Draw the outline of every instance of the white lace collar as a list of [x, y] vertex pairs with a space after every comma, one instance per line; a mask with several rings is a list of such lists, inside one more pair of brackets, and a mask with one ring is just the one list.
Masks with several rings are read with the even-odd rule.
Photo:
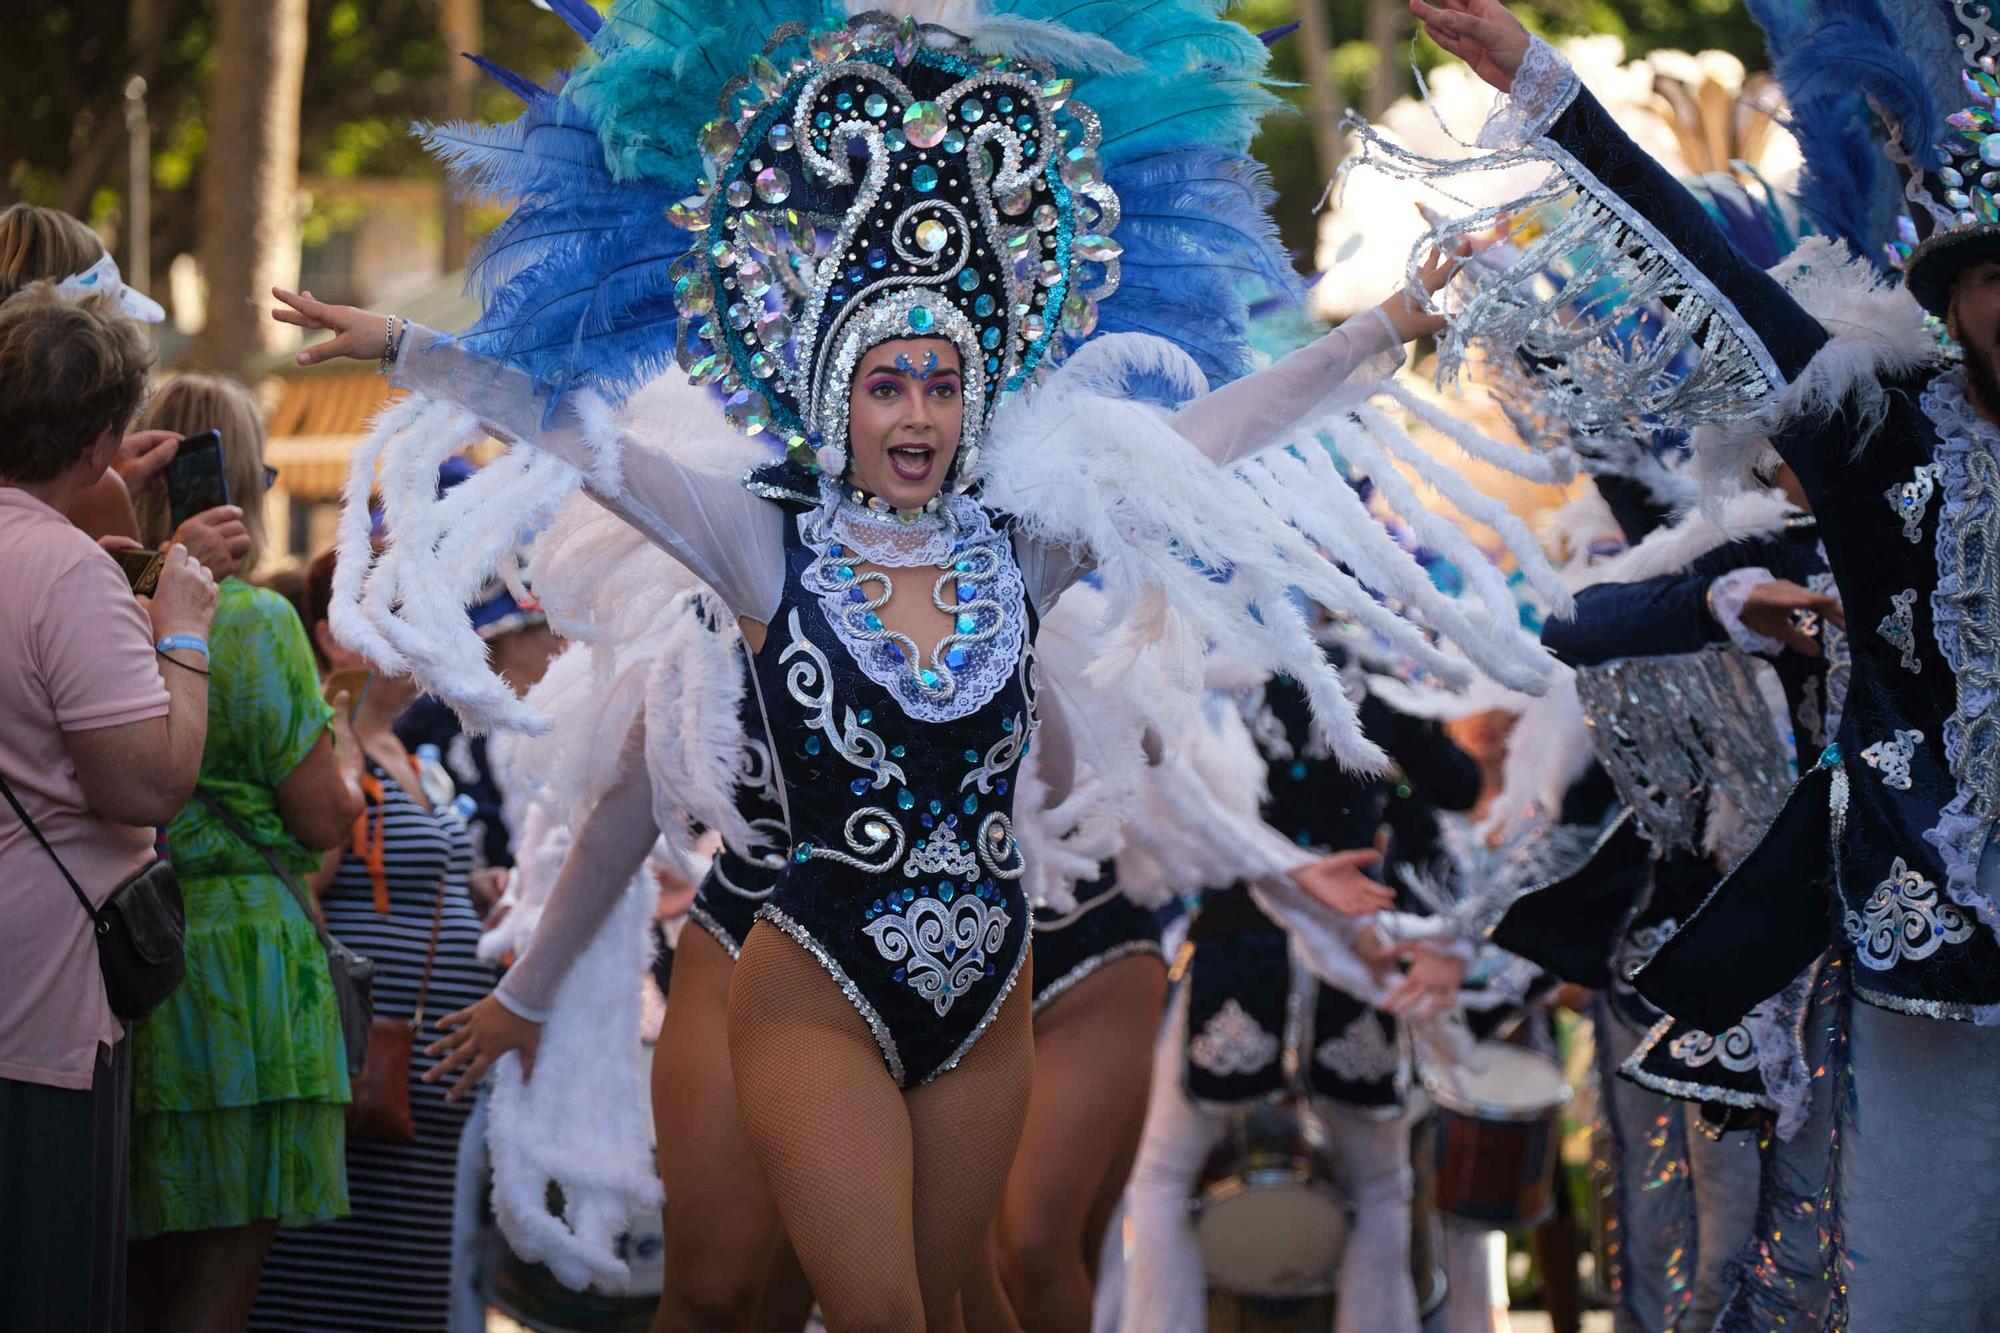
[[[801, 539], [817, 555], [804, 572], [804, 585], [819, 601], [825, 618], [862, 672], [889, 692], [913, 719], [936, 722], [965, 717], [988, 703], [1016, 670], [1026, 637], [1026, 601], [1022, 578], [1009, 541], [977, 503], [964, 495], [950, 495], [936, 513], [908, 523], [854, 506], [829, 485], [822, 485], [823, 506], [798, 516]], [[885, 625], [877, 612], [889, 599], [893, 582], [884, 569], [930, 570], [932, 605], [952, 614], [951, 631], [935, 645], [919, 645]]]

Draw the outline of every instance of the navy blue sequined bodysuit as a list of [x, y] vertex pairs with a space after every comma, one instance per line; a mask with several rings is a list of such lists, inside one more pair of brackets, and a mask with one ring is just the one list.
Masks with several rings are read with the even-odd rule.
[[[769, 899], [779, 869], [742, 856], [726, 845], [718, 851], [699, 886], [689, 912], [690, 920], [715, 939], [734, 960], [762, 905]], [[744, 740], [734, 797], [737, 811], [752, 828], [773, 840], [781, 852], [788, 849], [783, 803], [778, 787], [778, 774], [752, 674], [752, 660], [745, 645], [736, 652], [746, 679], [738, 714]]]
[[[954, 503], [980, 525], [942, 566], [894, 571], [914, 581], [957, 569], [962, 626], [976, 636], [955, 646], [948, 659], [966, 683], [958, 698], [928, 718], [916, 719], [882, 678], [909, 669], [899, 647], [854, 626], [881, 628], [848, 560], [858, 560], [823, 527], [824, 512], [806, 510], [786, 525], [786, 575], [782, 599], [754, 661], [754, 678], [769, 724], [793, 839], [790, 857], [758, 919], [782, 929], [820, 961], [867, 1021], [898, 1086], [921, 1084], [954, 1067], [1000, 1009], [1026, 957], [1030, 914], [1020, 882], [1023, 865], [1012, 831], [1012, 785], [1033, 724], [1032, 617], [1005, 537], [963, 500]], [[830, 616], [850, 614], [855, 615], [842, 634]]]

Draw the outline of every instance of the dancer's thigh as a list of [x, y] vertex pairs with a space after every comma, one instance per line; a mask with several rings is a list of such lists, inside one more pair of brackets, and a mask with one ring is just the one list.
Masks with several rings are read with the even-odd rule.
[[782, 1233], [778, 1215], [742, 1126], [728, 1050], [728, 997], [734, 960], [706, 931], [691, 925], [681, 936], [652, 1070], [652, 1093], [659, 1164], [667, 1202], [664, 1215], [665, 1285], [657, 1331], [742, 1327], [755, 1308], [770, 1257]]
[[[910, 1117], [867, 1025], [820, 964], [795, 941], [761, 923], [750, 931], [732, 977], [729, 998], [729, 1050], [744, 1129], [806, 1276], [817, 1296], [830, 1333], [925, 1329], [912, 1210], [913, 1172]], [[968, 1144], [977, 1151], [976, 1128], [967, 1125]], [[1011, 1154], [1015, 1130], [1009, 1130], [1004, 1149]]]
[[957, 1293], [980, 1259], [1020, 1141], [1034, 1075], [1034, 1046], [1028, 965], [992, 1023], [955, 1068], [907, 1094], [909, 1121], [914, 1138], [915, 1236], [923, 1260], [920, 1272], [924, 1310], [932, 1333], [960, 1327]]

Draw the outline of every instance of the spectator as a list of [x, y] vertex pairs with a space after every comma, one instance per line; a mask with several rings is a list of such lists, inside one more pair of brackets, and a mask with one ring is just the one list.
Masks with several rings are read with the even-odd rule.
[[[42, 282], [0, 304], [0, 562], [8, 580], [0, 604], [0, 774], [77, 883], [96, 904], [153, 858], [153, 827], [170, 819], [193, 792], [207, 725], [206, 635], [217, 597], [209, 573], [177, 545], [169, 549], [154, 596], [136, 600], [113, 559], [62, 517], [68, 504], [101, 477], [145, 391], [151, 353], [142, 332], [105, 297], [67, 301]], [[124, 1320], [129, 1045], [109, 1007], [91, 923], [48, 854], [8, 808], [0, 806], [0, 1117], [0, 1306], [10, 1330], [120, 1330]]]
[[[472, 858], [468, 827], [454, 808], [450, 779], [441, 767], [416, 763], [394, 735], [393, 722], [417, 693], [413, 681], [377, 675], [368, 686], [352, 721], [365, 760], [367, 808], [348, 846], [329, 856], [320, 876], [326, 922], [335, 937], [376, 963], [374, 1001], [377, 1018], [407, 1018], [421, 1010], [410, 1054], [414, 1141], [402, 1144], [349, 1137], [347, 1156], [351, 1216], [323, 1227], [279, 1233], [266, 1264], [251, 1326], [288, 1331], [388, 1329], [413, 1332], [446, 1329], [451, 1296], [455, 1164], [470, 1101], [448, 1101], [445, 1086], [419, 1081], [437, 1061], [424, 1050], [439, 1035], [434, 1019], [476, 1002], [491, 990], [494, 973], [475, 956], [482, 925], [466, 890]], [[326, 620], [336, 559], [330, 550], [308, 570], [303, 614], [324, 671], [366, 667], [365, 660], [336, 641]], [[418, 998], [433, 937], [436, 941], [427, 994]]]
[[[340, 1023], [325, 954], [312, 921], [272, 862], [301, 885], [318, 869], [321, 853], [342, 843], [362, 807], [360, 754], [342, 711], [323, 701], [313, 653], [293, 605], [231, 573], [254, 566], [263, 548], [264, 428], [254, 398], [237, 382], [183, 374], [155, 394], [140, 423], [182, 436], [219, 427], [228, 492], [241, 504], [247, 546], [218, 569], [219, 599], [211, 632], [210, 722], [197, 799], [178, 811], [167, 831], [187, 910], [186, 981], [167, 1005], [134, 1026], [130, 1287], [133, 1329], [242, 1329], [248, 1317], [265, 1254], [279, 1227], [309, 1225], [347, 1214], [344, 1109], [349, 1093]], [[138, 503], [142, 541], [164, 541], [170, 522], [165, 495], [146, 490]]]
[[[165, 314], [157, 303], [126, 286], [97, 234], [82, 221], [62, 211], [21, 203], [0, 210], [0, 302], [33, 282], [55, 281], [66, 295], [106, 294], [131, 318], [148, 324], [161, 322]], [[65, 516], [94, 538], [116, 537], [127, 543], [138, 537], [133, 495], [158, 484], [159, 473], [175, 456], [179, 437], [169, 431], [140, 431], [124, 438], [110, 468], [66, 503]], [[240, 557], [244, 537], [237, 508], [227, 505], [189, 518], [172, 536], [220, 577], [227, 553]]]
[[[404, 745], [415, 751], [426, 745], [434, 747], [462, 796], [469, 799], [476, 867], [469, 881], [474, 899], [482, 913], [490, 913], [506, 889], [509, 870], [514, 866], [513, 835], [507, 821], [503, 795], [492, 769], [486, 736], [467, 735], [454, 711], [440, 699], [426, 694], [416, 699], [397, 721], [395, 730]], [[520, 604], [497, 578], [470, 612], [475, 629], [487, 646], [494, 668], [518, 695], [523, 695], [541, 679], [563, 644], [536, 603]]]

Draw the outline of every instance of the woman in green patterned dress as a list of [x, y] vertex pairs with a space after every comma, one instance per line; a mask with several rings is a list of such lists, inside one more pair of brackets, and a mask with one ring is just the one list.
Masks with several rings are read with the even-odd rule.
[[[326, 960], [312, 923], [262, 852], [236, 836], [199, 797], [213, 798], [300, 883], [320, 865], [319, 851], [341, 844], [361, 808], [359, 752], [340, 715], [322, 699], [314, 658], [296, 611], [281, 597], [214, 567], [220, 597], [211, 632], [209, 729], [197, 796], [171, 821], [167, 838], [186, 904], [186, 982], [160, 1010], [134, 1026], [129, 1305], [133, 1329], [240, 1331], [245, 1325], [266, 1252], [279, 1226], [310, 1225], [347, 1214], [344, 1114], [349, 1092], [340, 1027]], [[220, 428], [226, 481], [253, 539], [240, 568], [252, 568], [262, 547], [262, 509], [267, 485], [262, 418], [247, 390], [233, 381], [188, 374], [157, 393], [141, 424], [185, 433]], [[138, 495], [142, 536], [157, 539], [171, 527], [163, 492]]]

